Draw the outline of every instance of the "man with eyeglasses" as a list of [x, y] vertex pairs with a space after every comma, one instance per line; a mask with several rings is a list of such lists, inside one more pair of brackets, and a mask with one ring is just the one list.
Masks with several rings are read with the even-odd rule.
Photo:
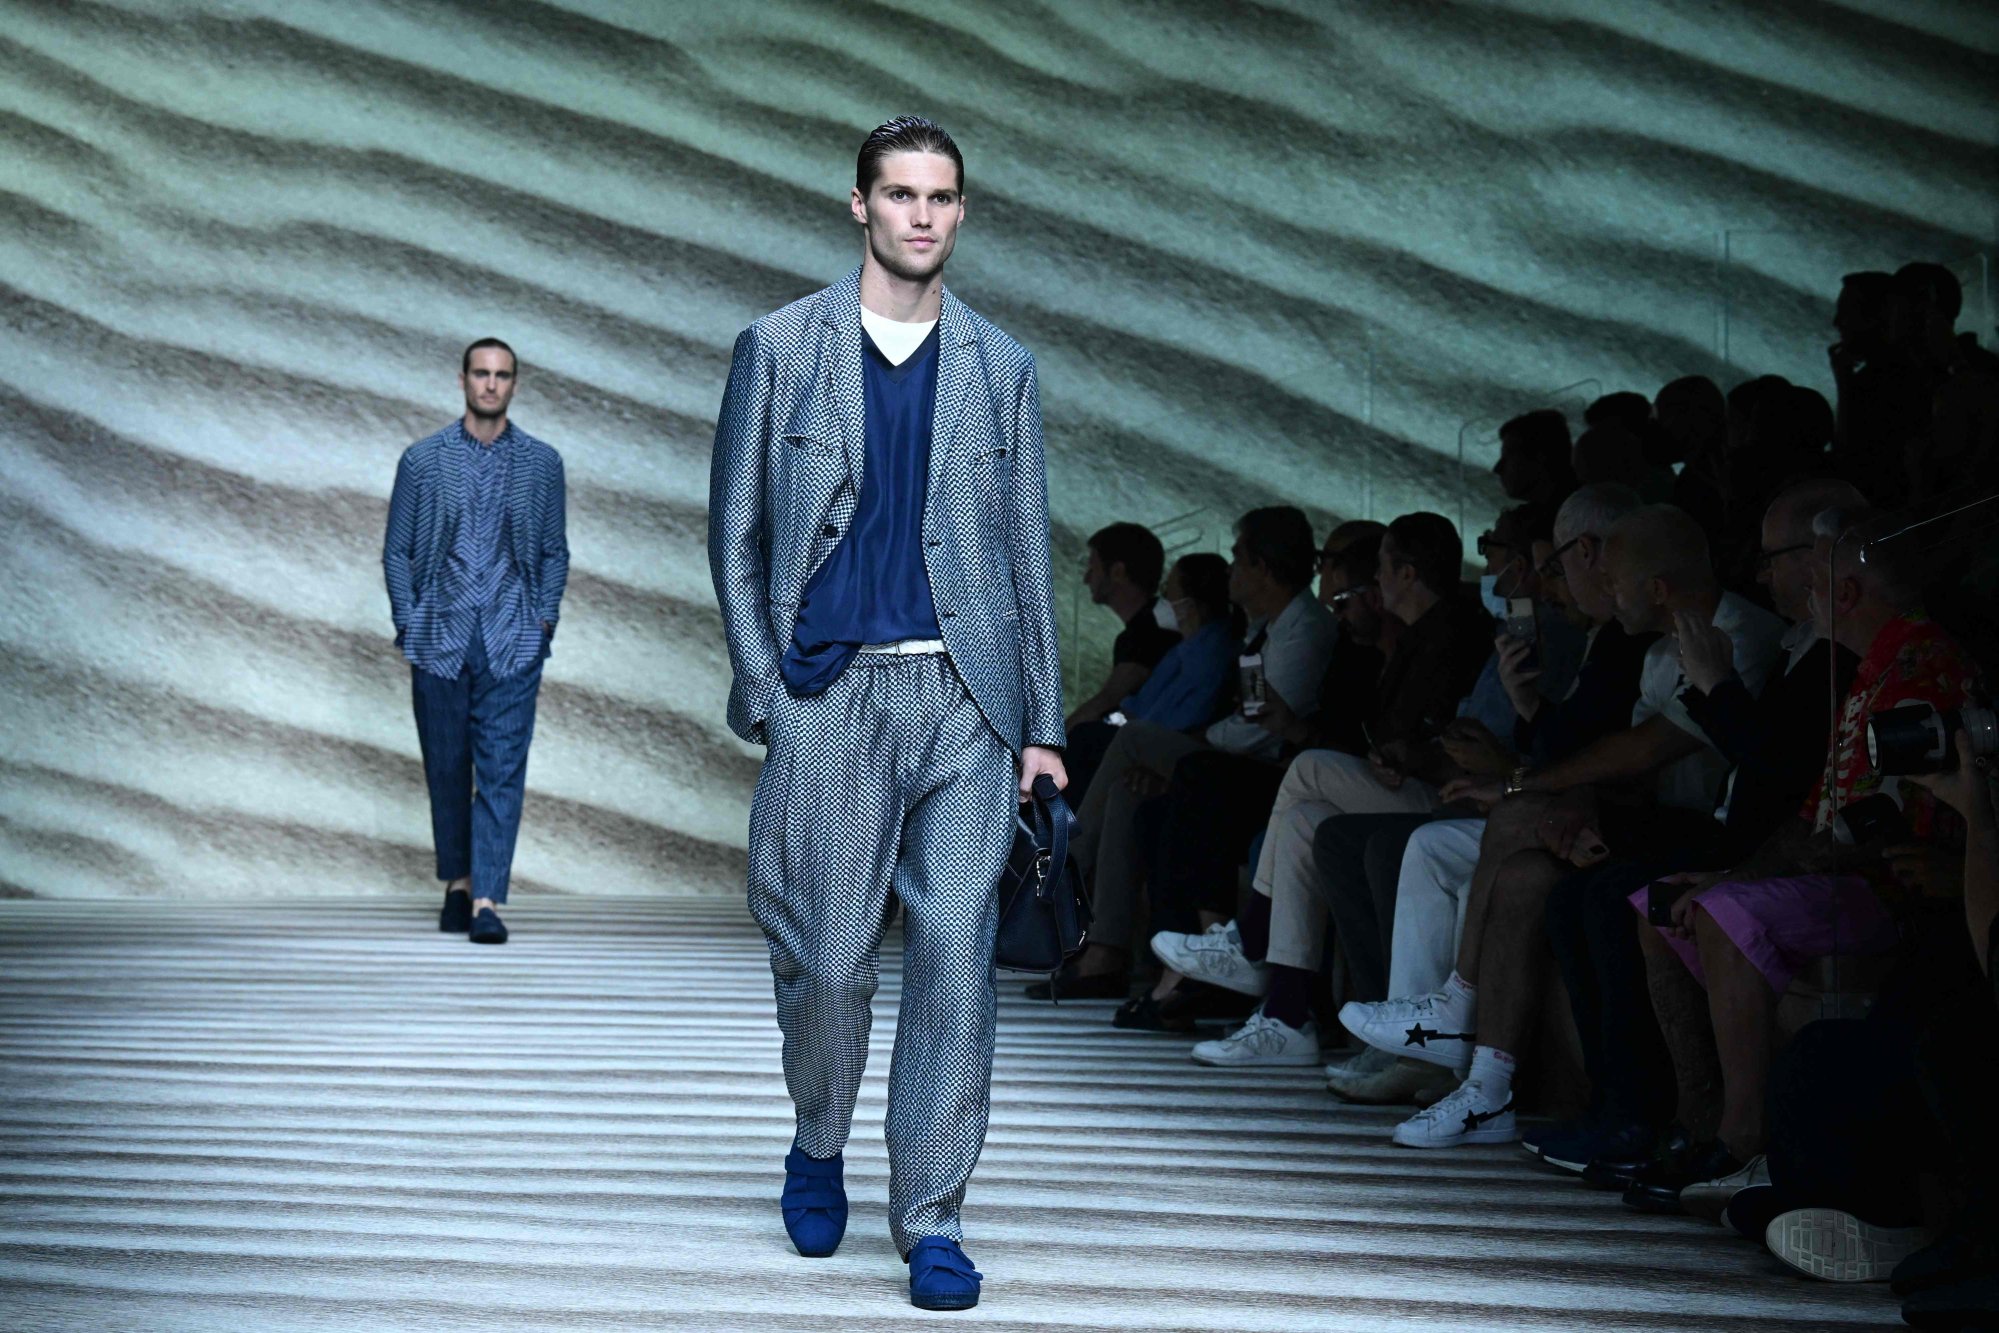
[[[1414, 827], [1404, 825], [1402, 847], [1390, 846], [1397, 829], [1380, 816], [1342, 816], [1323, 825], [1314, 843], [1340, 935], [1352, 961], [1356, 939], [1386, 933], [1380, 947], [1386, 968], [1370, 977], [1355, 963], [1356, 1000], [1343, 1011], [1342, 1020], [1364, 1021], [1386, 997], [1430, 996], [1442, 990], [1451, 974], [1466, 916], [1468, 893], [1486, 825], [1484, 818], [1441, 817]], [[1570, 495], [1556, 515], [1537, 576], [1551, 584], [1562, 560], [1573, 560], [1579, 571], [1571, 604], [1588, 625], [1580, 669], [1565, 683], [1527, 667], [1527, 645], [1501, 634], [1495, 651], [1509, 709], [1504, 741], [1488, 736], [1481, 744], [1504, 749], [1498, 773], [1507, 774], [1574, 750], [1629, 723], [1644, 651], [1652, 638], [1627, 636], [1615, 620], [1607, 590], [1594, 575], [1604, 533], [1618, 517], [1640, 506], [1639, 495], [1622, 485], [1592, 485]], [[1450, 1077], [1448, 1069], [1370, 1045], [1361, 1054], [1328, 1071], [1328, 1088], [1344, 1099], [1373, 1104], [1404, 1102]], [[1455, 742], [1447, 732], [1445, 746], [1466, 770], [1476, 769], [1469, 739]], [[1368, 839], [1355, 855], [1354, 842]]]

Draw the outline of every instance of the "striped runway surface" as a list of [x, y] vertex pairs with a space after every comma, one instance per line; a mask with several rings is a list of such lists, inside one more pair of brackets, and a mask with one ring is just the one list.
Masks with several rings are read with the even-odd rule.
[[968, 1205], [969, 1252], [987, 1276], [985, 1304], [965, 1316], [913, 1312], [884, 1218], [886, 1171], [880, 1128], [899, 972], [885, 965], [872, 1060], [848, 1161], [855, 1217], [838, 1256], [809, 1262], [789, 1252], [774, 1201], [790, 1125], [762, 938], [736, 901], [535, 897], [510, 913], [516, 940], [496, 950], [435, 933], [429, 897], [321, 903], [0, 901], [0, 1328], [170, 1329], [651, 1327], [891, 1329], [943, 1318], [1017, 1329], [1843, 1329], [1899, 1326], [1886, 1291], [1806, 1283], [1736, 1237], [1695, 1221], [1639, 1217], [1500, 1148], [1421, 1156], [1387, 1143], [1396, 1112], [1336, 1105], [1315, 1070], [1223, 1073], [1191, 1066], [1182, 1039], [1115, 1033], [1105, 1003], [1031, 1006], [1005, 985], [992, 1129]]

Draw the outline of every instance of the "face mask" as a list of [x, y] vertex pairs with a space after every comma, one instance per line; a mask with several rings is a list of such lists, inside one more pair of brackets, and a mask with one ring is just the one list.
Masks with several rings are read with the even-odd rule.
[[1480, 577], [1479, 592], [1481, 602], [1490, 615], [1496, 618], [1504, 618], [1507, 613], [1506, 599], [1500, 596], [1497, 590], [1498, 576], [1489, 574]]

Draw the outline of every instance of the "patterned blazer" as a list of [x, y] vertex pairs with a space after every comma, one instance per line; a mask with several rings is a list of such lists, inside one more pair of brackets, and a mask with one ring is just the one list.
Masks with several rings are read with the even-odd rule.
[[[462, 484], [447, 489], [443, 465], [444, 450], [463, 430], [456, 422], [410, 446], [400, 458], [390, 505], [383, 555], [385, 579], [399, 645], [415, 617], [440, 610], [425, 603], [425, 592], [436, 585], [454, 526], [466, 512], [468, 499]], [[509, 424], [513, 441], [506, 501], [512, 562], [523, 577], [534, 616], [554, 630], [567, 580], [569, 553], [566, 537], [566, 493], [564, 467], [556, 449]]]
[[[840, 282], [758, 320], [739, 336], [718, 423], [711, 468], [709, 556], [733, 666], [727, 721], [737, 736], [760, 743], [806, 583], [831, 553], [850, 524], [865, 477], [863, 356], [858, 267]], [[936, 400], [924, 517], [924, 554], [944, 643], [984, 716], [1010, 747], [1065, 744], [1060, 669], [1053, 606], [1046, 482], [1034, 361], [1022, 346], [946, 291], [940, 314]]]

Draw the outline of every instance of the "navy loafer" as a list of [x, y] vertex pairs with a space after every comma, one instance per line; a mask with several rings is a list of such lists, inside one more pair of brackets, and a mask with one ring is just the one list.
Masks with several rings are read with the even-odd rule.
[[470, 893], [464, 890], [447, 891], [439, 914], [438, 929], [442, 932], [463, 934], [469, 931], [472, 917]]
[[910, 1274], [911, 1303], [919, 1308], [934, 1310], [959, 1310], [972, 1308], [978, 1304], [982, 1276], [972, 1265], [957, 1241], [942, 1236], [927, 1236], [918, 1241], [907, 1257]]
[[786, 1179], [780, 1203], [787, 1233], [802, 1257], [825, 1257], [833, 1254], [842, 1240], [849, 1215], [843, 1180], [843, 1158], [837, 1154], [829, 1160], [815, 1159], [794, 1144], [785, 1158]]
[[478, 911], [469, 928], [469, 940], [476, 944], [504, 944], [508, 938], [507, 928], [493, 908], [483, 908]]

